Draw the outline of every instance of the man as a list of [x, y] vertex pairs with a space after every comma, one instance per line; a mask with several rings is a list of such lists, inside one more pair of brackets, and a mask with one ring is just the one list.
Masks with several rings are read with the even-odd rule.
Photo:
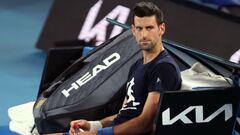
[[[138, 60], [131, 68], [129, 72], [127, 87], [127, 94], [122, 108], [117, 115], [111, 116], [104, 119], [100, 121], [96, 121], [76, 120], [71, 122], [71, 127], [69, 133], [72, 135], [76, 134], [83, 135], [115, 135], [148, 134], [153, 130], [154, 122], [159, 102], [160, 92], [168, 90], [176, 90], [180, 88], [181, 80], [179, 69], [171, 57], [164, 48], [162, 42], [162, 37], [165, 31], [165, 25], [163, 21], [163, 13], [157, 6], [150, 2], [141, 2], [136, 4], [133, 10], [134, 14], [132, 28], [132, 32], [143, 53], [143, 58]], [[85, 132], [79, 131], [78, 127], [82, 129], [81, 130]]]

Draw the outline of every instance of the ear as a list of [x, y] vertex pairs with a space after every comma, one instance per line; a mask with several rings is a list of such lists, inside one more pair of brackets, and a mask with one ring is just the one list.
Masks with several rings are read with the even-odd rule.
[[163, 23], [159, 25], [160, 34], [163, 35], [165, 32], [166, 28], [165, 23]]
[[131, 28], [132, 33], [135, 37], [135, 28], [133, 24], [132, 23]]

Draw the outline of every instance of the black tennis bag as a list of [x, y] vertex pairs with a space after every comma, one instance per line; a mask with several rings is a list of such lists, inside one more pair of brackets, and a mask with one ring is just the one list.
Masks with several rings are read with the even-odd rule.
[[117, 37], [98, 47], [97, 47], [86, 56], [79, 59], [56, 78], [47, 89], [40, 89], [33, 111], [35, 120], [35, 124], [40, 134], [59, 132], [64, 132], [69, 131], [70, 121], [77, 119], [97, 120], [113, 114], [117, 114], [121, 107], [125, 96], [125, 86], [127, 79], [129, 69], [136, 60], [141, 57], [141, 52], [129, 29]]

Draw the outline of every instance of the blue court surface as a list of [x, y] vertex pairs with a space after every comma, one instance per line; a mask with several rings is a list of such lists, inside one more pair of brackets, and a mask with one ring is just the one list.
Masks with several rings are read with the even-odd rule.
[[35, 48], [36, 43], [43, 27], [51, 6], [53, 2], [52, 0], [0, 0], [0, 88], [1, 86], [0, 95], [0, 134], [5, 135], [16, 134], [9, 131], [8, 127], [9, 121], [7, 113], [8, 108], [17, 105], [31, 101], [35, 100], [37, 94], [46, 55], [46, 53], [42, 51]]

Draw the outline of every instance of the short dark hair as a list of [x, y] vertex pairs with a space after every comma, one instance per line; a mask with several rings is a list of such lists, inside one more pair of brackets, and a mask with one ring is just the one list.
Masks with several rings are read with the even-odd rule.
[[134, 18], [135, 16], [140, 17], [153, 16], [153, 14], [156, 18], [156, 20], [158, 24], [159, 25], [163, 23], [163, 13], [161, 9], [156, 5], [153, 3], [149, 1], [141, 1], [143, 2], [136, 3], [133, 9], [133, 25], [134, 23]]

